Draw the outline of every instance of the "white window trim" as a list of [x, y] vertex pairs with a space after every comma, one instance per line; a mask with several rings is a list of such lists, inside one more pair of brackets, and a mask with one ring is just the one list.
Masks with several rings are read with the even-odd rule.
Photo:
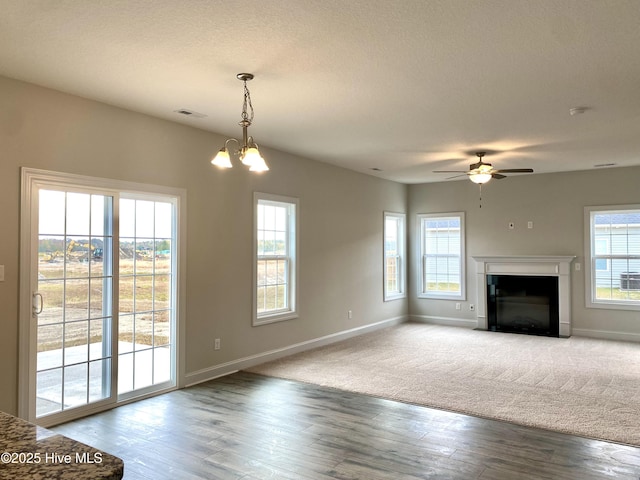
[[[585, 278], [585, 305], [587, 308], [610, 309], [619, 310], [640, 311], [640, 301], [636, 302], [604, 299], [596, 300], [595, 290], [596, 286], [594, 281], [595, 277], [595, 245], [592, 234], [592, 214], [600, 212], [622, 213], [632, 210], [640, 210], [640, 204], [631, 204], [627, 205], [591, 206], [584, 207], [584, 236], [585, 266], [584, 272]], [[610, 259], [607, 264], [610, 269]]]
[[[406, 298], [406, 276], [407, 272], [406, 251], [406, 214], [402, 213], [389, 212], [385, 211], [383, 217], [383, 298], [385, 302]], [[386, 223], [388, 217], [399, 219], [400, 224], [398, 234], [398, 251], [400, 275], [399, 276], [399, 293], [388, 293], [387, 286], [386, 244]]]
[[[419, 264], [418, 270], [420, 278], [417, 283], [418, 287], [417, 297], [422, 298], [466, 301], [466, 256], [465, 233], [465, 212], [446, 212], [442, 213], [417, 214], [417, 256]], [[424, 277], [424, 254], [423, 219], [427, 219], [447, 217], [454, 217], [456, 216], [460, 218], [460, 293], [435, 293], [425, 292]]]
[[[253, 293], [252, 314], [252, 326], [258, 326], [298, 318], [298, 277], [299, 263], [298, 259], [299, 251], [299, 199], [291, 197], [260, 192], [254, 192], [253, 207], [254, 207], [253, 220], [253, 280], [252, 289]], [[288, 241], [290, 264], [289, 293], [289, 307], [284, 311], [280, 311], [269, 313], [259, 315], [257, 309], [257, 261], [258, 257], [257, 248], [257, 235], [258, 203], [261, 200], [285, 203], [293, 205], [294, 209], [294, 213], [293, 218], [289, 218], [289, 243]]]

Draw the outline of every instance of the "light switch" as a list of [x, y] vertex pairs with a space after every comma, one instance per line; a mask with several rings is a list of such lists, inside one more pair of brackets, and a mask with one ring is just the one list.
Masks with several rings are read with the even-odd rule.
[[4, 280], [4, 265], [0, 265], [0, 282], [3, 282]]

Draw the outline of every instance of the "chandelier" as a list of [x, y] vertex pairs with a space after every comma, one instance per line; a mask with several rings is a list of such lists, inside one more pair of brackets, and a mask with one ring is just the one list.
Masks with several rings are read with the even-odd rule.
[[237, 143], [238, 147], [233, 153], [238, 156], [240, 160], [244, 165], [248, 166], [250, 171], [257, 172], [269, 171], [269, 168], [260, 153], [257, 144], [254, 142], [253, 137], [248, 135], [248, 128], [252, 123], [254, 116], [254, 110], [252, 104], [249, 90], [247, 86], [247, 82], [253, 79], [254, 75], [250, 73], [239, 73], [236, 77], [244, 83], [244, 99], [241, 117], [242, 119], [239, 123], [243, 130], [242, 143], [234, 138], [226, 139], [224, 146], [211, 161], [212, 164], [221, 168], [232, 168], [228, 145], [231, 141]]

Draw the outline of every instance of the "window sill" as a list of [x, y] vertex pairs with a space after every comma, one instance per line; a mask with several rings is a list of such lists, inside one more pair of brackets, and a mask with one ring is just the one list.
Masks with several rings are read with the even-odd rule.
[[383, 301], [386, 302], [403, 299], [406, 299], [406, 294], [402, 293], [401, 294], [397, 294], [389, 295], [385, 296]]
[[600, 301], [596, 302], [589, 302], [589, 300], [586, 304], [586, 308], [617, 310], [636, 311], [640, 311], [640, 303], [613, 302]]
[[259, 326], [294, 319], [299, 317], [297, 312], [288, 311], [283, 313], [276, 313], [268, 315], [263, 315], [258, 317], [254, 317], [253, 326]]
[[466, 301], [466, 296], [463, 294], [453, 294], [449, 295], [445, 294], [436, 294], [424, 293], [420, 293], [416, 296], [421, 299], [428, 299], [449, 300]]

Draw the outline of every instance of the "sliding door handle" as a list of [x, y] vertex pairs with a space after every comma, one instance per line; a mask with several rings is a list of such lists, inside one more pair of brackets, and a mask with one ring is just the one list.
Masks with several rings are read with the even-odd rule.
[[35, 292], [33, 295], [32, 300], [32, 313], [34, 317], [42, 313], [43, 309], [43, 297], [39, 292]]

